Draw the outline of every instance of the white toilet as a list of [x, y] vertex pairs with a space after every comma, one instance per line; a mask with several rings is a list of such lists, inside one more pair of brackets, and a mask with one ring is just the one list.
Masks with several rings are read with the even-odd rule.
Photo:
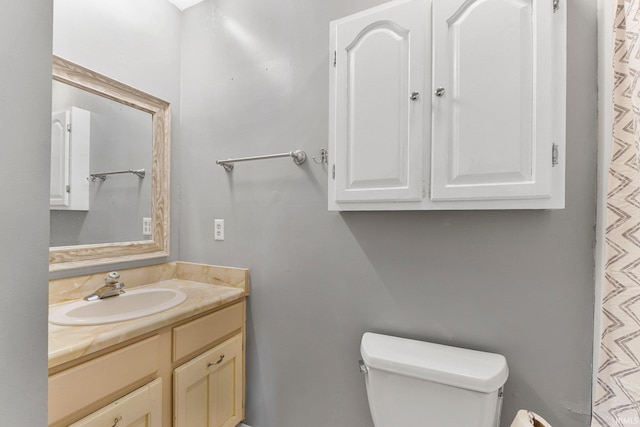
[[423, 426], [436, 427], [499, 427], [502, 398], [502, 388], [508, 376], [507, 360], [501, 355], [383, 335], [368, 332], [363, 335], [361, 343], [361, 369], [366, 375], [366, 385], [370, 409], [375, 427]]

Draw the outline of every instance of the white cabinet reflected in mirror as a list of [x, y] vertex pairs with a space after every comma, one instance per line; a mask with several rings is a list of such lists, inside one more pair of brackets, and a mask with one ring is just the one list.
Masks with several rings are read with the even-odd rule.
[[[143, 218], [151, 218], [151, 175], [145, 172], [151, 170], [152, 122], [150, 114], [54, 80], [52, 90], [52, 149], [50, 210], [50, 247], [141, 240], [151, 239], [151, 235], [143, 232]], [[129, 173], [95, 176], [101, 173], [123, 172], [129, 170], [144, 171], [138, 175]]]
[[53, 57], [52, 144], [50, 211], [51, 232], [50, 241], [50, 271], [168, 256], [169, 252], [169, 183], [170, 107], [169, 103], [63, 59]]
[[[61, 110], [54, 107], [51, 120], [51, 149], [50, 194], [50, 209], [55, 210], [76, 211], [89, 211], [89, 180], [82, 177], [89, 177], [90, 157], [90, 145], [91, 137], [90, 132], [91, 112], [75, 107], [71, 107]], [[59, 83], [54, 82], [53, 88], [55, 93], [56, 87]], [[50, 244], [51, 247], [57, 244]], [[54, 243], [52, 238], [50, 243]]]

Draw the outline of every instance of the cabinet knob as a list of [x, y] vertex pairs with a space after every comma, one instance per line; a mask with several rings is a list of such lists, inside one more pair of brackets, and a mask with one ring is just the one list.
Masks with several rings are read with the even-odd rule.
[[445, 88], [441, 87], [438, 87], [434, 92], [437, 97], [443, 97], [445, 93]]
[[212, 366], [220, 364], [223, 360], [225, 356], [224, 354], [221, 354], [217, 362], [214, 363], [210, 362], [208, 363], [207, 368], [211, 367]]
[[416, 91], [415, 91], [411, 93], [410, 99], [411, 101], [415, 101], [419, 100], [420, 96], [420, 93]]

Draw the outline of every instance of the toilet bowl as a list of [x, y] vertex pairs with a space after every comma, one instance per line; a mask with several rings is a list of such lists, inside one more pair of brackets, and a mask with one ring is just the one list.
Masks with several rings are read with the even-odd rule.
[[499, 425], [502, 399], [502, 388], [508, 376], [508, 369], [505, 357], [501, 355], [366, 332], [361, 340], [361, 371], [365, 373], [367, 394], [371, 413], [375, 427], [421, 426], [446, 427], [495, 427]]

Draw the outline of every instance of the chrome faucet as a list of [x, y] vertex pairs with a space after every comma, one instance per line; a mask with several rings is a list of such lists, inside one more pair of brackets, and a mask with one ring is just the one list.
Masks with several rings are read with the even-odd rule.
[[96, 290], [95, 292], [83, 298], [88, 301], [94, 301], [110, 297], [117, 296], [125, 292], [122, 288], [124, 288], [125, 284], [121, 282], [119, 282], [120, 274], [114, 271], [109, 273], [105, 278], [105, 285]]

